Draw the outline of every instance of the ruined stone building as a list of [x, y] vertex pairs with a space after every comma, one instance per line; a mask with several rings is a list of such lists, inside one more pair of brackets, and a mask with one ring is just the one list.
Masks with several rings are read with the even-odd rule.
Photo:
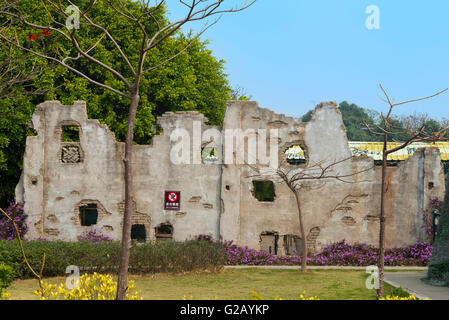
[[[132, 237], [140, 241], [172, 239], [182, 241], [204, 233], [217, 239], [232, 240], [237, 244], [282, 255], [300, 251], [298, 214], [294, 196], [287, 186], [267, 176], [255, 176], [252, 168], [245, 163], [220, 163], [230, 142], [216, 138], [213, 133], [236, 129], [246, 132], [277, 129], [277, 137], [268, 136], [267, 141], [276, 140], [278, 148], [274, 153], [280, 164], [287, 156], [287, 166], [302, 168], [309, 162], [349, 159], [337, 165], [342, 173], [361, 172], [353, 177], [350, 183], [332, 179], [313, 181], [301, 189], [300, 195], [307, 233], [307, 243], [311, 250], [318, 251], [323, 245], [342, 240], [374, 244], [378, 242], [381, 167], [376, 165], [376, 158], [369, 152], [353, 152], [363, 150], [363, 143], [350, 146], [340, 112], [335, 102], [320, 103], [315, 109], [311, 120], [305, 123], [260, 107], [255, 102], [231, 101], [227, 104], [223, 127], [209, 126], [205, 117], [196, 111], [166, 113], [156, 120], [163, 131], [154, 137], [151, 145], [134, 145], [134, 212], [132, 216]], [[39, 237], [76, 241], [81, 234], [94, 228], [115, 239], [120, 239], [124, 204], [124, 143], [117, 142], [107, 126], [87, 118], [85, 102], [79, 101], [67, 106], [55, 101], [48, 101], [36, 106], [31, 123], [36, 135], [27, 137], [22, 176], [16, 188], [16, 201], [24, 201], [29, 229], [27, 236], [30, 240]], [[386, 209], [387, 220], [386, 239], [387, 247], [409, 245], [424, 239], [421, 213], [429, 207], [430, 197], [444, 197], [444, 175], [439, 147], [415, 149], [408, 157], [398, 158], [388, 168], [388, 183]], [[175, 163], [171, 159], [172, 148], [179, 143], [171, 134], [180, 128], [190, 135], [192, 150], [188, 160], [193, 164]], [[294, 157], [291, 153], [295, 148], [299, 150]], [[235, 157], [239, 150], [229, 153]], [[260, 189], [266, 190], [261, 197]]]

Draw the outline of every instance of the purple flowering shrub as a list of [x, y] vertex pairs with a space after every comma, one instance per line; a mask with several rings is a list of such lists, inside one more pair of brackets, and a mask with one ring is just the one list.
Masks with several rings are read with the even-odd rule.
[[[363, 244], [348, 244], [344, 240], [325, 247], [320, 253], [308, 257], [308, 265], [315, 265], [362, 266], [375, 265], [378, 260], [378, 249], [374, 246]], [[281, 257], [265, 252], [258, 251], [247, 247], [241, 247], [228, 243], [226, 246], [228, 265], [239, 265], [243, 264], [252, 265], [301, 265], [301, 257], [297, 255], [283, 256]], [[385, 251], [385, 266], [398, 266], [403, 265], [426, 266], [432, 253], [432, 246], [422, 242], [411, 246], [400, 248], [392, 248]]]
[[[321, 265], [325, 264], [330, 265], [340, 265], [363, 266], [376, 264], [378, 260], [378, 249], [377, 247], [364, 244], [347, 244], [344, 239], [343, 241], [333, 244], [324, 248], [322, 252], [314, 256], [310, 257], [310, 264], [317, 265]], [[392, 266], [409, 265], [420, 266], [426, 266], [432, 253], [432, 246], [424, 242], [420, 242], [408, 247], [398, 247], [385, 250], [385, 266]]]
[[259, 251], [246, 247], [242, 247], [235, 245], [231, 243], [226, 243], [227, 263], [229, 265], [239, 265], [243, 264], [254, 265], [265, 265], [284, 264], [279, 261], [280, 257], [263, 251]]
[[[11, 201], [8, 206], [4, 211], [11, 217], [17, 226], [21, 239], [25, 234], [27, 230], [27, 226], [25, 220], [27, 216], [24, 212], [24, 206], [23, 202], [15, 203]], [[9, 219], [2, 214], [0, 214], [0, 239], [5, 240], [12, 240], [16, 238], [16, 233], [13, 225]]]
[[105, 235], [100, 231], [96, 229], [92, 229], [83, 233], [78, 239], [82, 242], [85, 241], [94, 243], [106, 241], [106, 242], [110, 242], [114, 240], [110, 237], [106, 235]]

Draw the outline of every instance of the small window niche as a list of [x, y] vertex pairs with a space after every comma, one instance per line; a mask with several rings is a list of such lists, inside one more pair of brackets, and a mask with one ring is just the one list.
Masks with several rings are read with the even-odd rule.
[[136, 240], [137, 242], [142, 243], [146, 242], [146, 230], [145, 225], [141, 224], [133, 224], [131, 228], [131, 238], [132, 240]]
[[82, 161], [82, 155], [80, 147], [77, 145], [63, 145], [61, 149], [60, 155], [60, 159], [61, 163], [68, 164], [74, 164], [81, 163]]
[[80, 142], [79, 126], [71, 125], [66, 125], [62, 126], [62, 134], [61, 138], [62, 142]]
[[98, 216], [98, 209], [96, 204], [89, 204], [87, 205], [79, 207], [80, 221], [81, 226], [90, 226], [95, 225], [97, 224]]
[[260, 236], [260, 247], [261, 251], [276, 255], [278, 254], [278, 242], [279, 236], [277, 232], [263, 232]]
[[274, 183], [271, 181], [253, 181], [254, 193], [255, 198], [259, 201], [264, 202], [273, 202], [275, 198], [275, 192]]
[[299, 165], [304, 164], [306, 163], [306, 159], [304, 151], [303, 151], [299, 145], [294, 145], [286, 150], [285, 153], [285, 158], [287, 163], [291, 165]]
[[202, 155], [201, 153], [202, 158], [202, 162], [205, 164], [210, 163], [215, 163], [219, 160], [218, 149], [219, 148], [213, 147], [204, 147], [202, 150]]
[[302, 251], [302, 245], [301, 240], [298, 236], [294, 235], [284, 235], [284, 244], [285, 254], [288, 255], [301, 255]]
[[169, 241], [173, 239], [173, 226], [169, 224], [162, 224], [155, 228], [155, 235], [156, 241]]

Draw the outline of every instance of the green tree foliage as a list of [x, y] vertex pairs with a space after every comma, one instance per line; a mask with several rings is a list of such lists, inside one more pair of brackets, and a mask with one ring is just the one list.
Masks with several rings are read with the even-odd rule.
[[34, 106], [32, 102], [32, 94], [42, 94], [43, 92], [35, 86], [33, 82], [42, 74], [44, 66], [52, 66], [37, 58], [16, 51], [0, 42], [0, 176], [1, 180], [0, 189], [0, 206], [5, 207], [7, 203], [7, 198], [11, 196], [16, 185], [22, 169], [22, 160], [26, 137], [28, 132], [27, 126], [32, 114]]
[[[109, 127], [119, 141], [123, 141], [126, 134], [129, 100], [98, 87], [60, 66], [53, 66], [47, 61], [40, 58], [40, 62], [47, 70], [31, 81], [33, 89], [44, 93], [37, 95], [15, 95], [13, 99], [4, 99], [0, 101], [0, 175], [2, 179], [0, 190], [0, 204], [5, 204], [7, 198], [11, 198], [20, 175], [27, 131], [27, 126], [35, 106], [46, 100], [59, 100], [68, 106], [77, 100], [86, 100], [88, 117], [98, 120]], [[139, 144], [149, 144], [155, 133], [151, 130], [157, 116], [167, 111], [197, 110], [205, 114], [210, 124], [220, 125], [223, 121], [226, 100], [230, 99], [231, 90], [224, 69], [224, 60], [216, 59], [207, 47], [208, 42], [195, 39], [190, 47], [174, 59], [158, 68], [146, 73], [141, 82], [141, 97], [139, 107], [137, 111], [134, 141]], [[141, 43], [134, 30], [135, 26], [125, 18], [119, 15], [105, 2], [93, 8], [89, 15], [92, 20], [100, 22], [111, 30], [122, 30], [116, 39], [132, 63], [138, 58], [138, 49]], [[21, 25], [19, 21], [13, 21], [9, 32], [15, 32], [18, 38], [26, 42], [26, 45], [56, 55], [70, 52], [72, 57], [76, 57], [75, 52], [59, 34], [51, 33], [47, 36], [37, 29], [32, 29]], [[81, 26], [78, 31], [81, 47], [90, 48], [98, 41], [98, 45], [90, 52], [92, 56], [106, 62], [124, 74], [129, 73], [126, 63], [108, 41], [101, 42], [99, 30]], [[185, 47], [193, 37], [192, 33], [181, 32], [161, 43], [158, 47], [150, 51], [145, 68], [155, 66]], [[83, 59], [73, 59], [70, 63], [96, 80], [120, 89], [120, 81], [110, 74], [105, 72], [98, 66]], [[36, 23], [50, 23], [50, 16], [40, 0], [21, 1], [22, 10], [31, 16], [30, 20]], [[131, 12], [136, 12], [139, 8], [134, 1], [127, 0], [123, 2]], [[154, 13], [167, 25], [166, 8], [162, 9]], [[87, 7], [91, 0], [81, 0], [76, 3], [80, 8]], [[0, 55], [10, 48], [2, 44]], [[34, 40], [28, 40], [30, 34], [38, 37]]]
[[271, 181], [253, 181], [254, 191], [254, 196], [260, 201], [274, 201], [275, 195], [274, 183]]
[[34, 106], [31, 102], [25, 99], [15, 100], [9, 98], [0, 100], [0, 175], [1, 179], [0, 190], [0, 203], [3, 208], [6, 206], [7, 200], [13, 196], [14, 189], [21, 174], [23, 158], [23, 154], [25, 147], [26, 136], [30, 133], [28, 129], [28, 125]]
[[364, 109], [359, 107], [355, 104], [350, 104], [344, 100], [343, 102], [339, 104], [339, 108], [342, 115], [344, 124], [346, 127], [347, 132], [349, 140], [356, 141], [375, 141], [377, 137], [372, 137], [374, 136], [364, 129], [363, 121], [365, 121], [368, 125], [372, 126], [376, 120]]
[[230, 100], [246, 101], [250, 101], [252, 99], [252, 95], [249, 95], [246, 90], [246, 89], [242, 87], [237, 85], [230, 91]]
[[15, 274], [13, 269], [11, 266], [1, 263], [0, 266], [0, 300], [5, 289], [9, 287], [12, 283], [14, 279]]

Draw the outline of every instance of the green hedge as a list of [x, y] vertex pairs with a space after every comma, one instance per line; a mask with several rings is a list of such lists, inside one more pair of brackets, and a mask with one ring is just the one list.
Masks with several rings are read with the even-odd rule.
[[428, 278], [430, 283], [434, 285], [449, 286], [449, 259], [443, 262], [430, 265], [429, 264], [428, 273]]
[[15, 273], [14, 272], [11, 266], [6, 265], [0, 263], [0, 300], [1, 300], [4, 289], [8, 288], [11, 284], [13, 281]]
[[[164, 272], [180, 272], [200, 270], [218, 271], [226, 262], [226, 254], [223, 245], [217, 242], [191, 240], [184, 242], [167, 241], [161, 242], [151, 242], [143, 244], [134, 244], [130, 253], [129, 271], [134, 274]], [[117, 272], [119, 263], [120, 247], [120, 242], [101, 242], [97, 243], [83, 242], [43, 241], [24, 241], [24, 249], [30, 264], [36, 270], [40, 269], [44, 252], [46, 260], [43, 277], [64, 276], [67, 266], [74, 265], [80, 267], [81, 273], [95, 271], [104, 273], [111, 272]], [[32, 278], [32, 274], [25, 264], [17, 241], [0, 241], [0, 262], [12, 267], [18, 278]]]

